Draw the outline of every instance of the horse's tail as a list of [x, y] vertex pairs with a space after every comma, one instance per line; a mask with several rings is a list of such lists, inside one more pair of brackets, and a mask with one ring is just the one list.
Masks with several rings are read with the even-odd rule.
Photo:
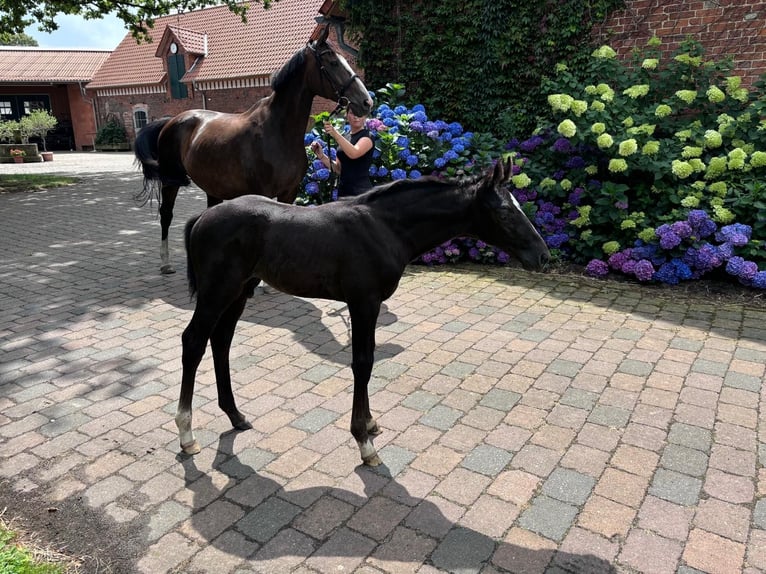
[[170, 119], [166, 118], [149, 123], [141, 129], [134, 143], [134, 151], [137, 163], [141, 165], [144, 181], [142, 190], [136, 193], [135, 200], [143, 205], [155, 199], [161, 204], [161, 181], [159, 167], [159, 134]]
[[187, 278], [190, 297], [194, 297], [197, 290], [197, 284], [192, 262], [190, 249], [191, 235], [192, 230], [196, 222], [200, 218], [201, 214], [198, 214], [187, 221], [184, 231], [184, 239], [187, 258]]

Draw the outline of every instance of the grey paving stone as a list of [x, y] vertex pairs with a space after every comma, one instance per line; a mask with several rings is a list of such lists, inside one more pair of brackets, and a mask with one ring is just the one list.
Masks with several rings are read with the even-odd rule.
[[373, 470], [384, 476], [394, 477], [400, 474], [415, 457], [415, 453], [401, 447], [394, 445], [386, 445], [379, 451], [379, 455], [385, 463], [377, 467], [373, 467]]
[[575, 377], [582, 367], [582, 364], [572, 361], [559, 359], [555, 359], [547, 366], [546, 371], [562, 376], [571, 378]]
[[442, 571], [460, 573], [460, 574], [479, 573], [494, 551], [495, 543], [492, 539], [485, 535], [470, 529], [459, 527], [451, 529], [444, 539], [434, 551], [431, 557], [433, 564]]
[[445, 431], [452, 427], [455, 422], [463, 415], [463, 413], [454, 409], [441, 405], [437, 405], [426, 413], [419, 419], [421, 423]]
[[456, 333], [460, 333], [472, 327], [472, 325], [468, 323], [460, 321], [450, 321], [452, 322], [445, 323], [443, 328], [447, 331]]
[[440, 373], [461, 379], [467, 377], [475, 372], [477, 366], [471, 364], [458, 361], [452, 361], [441, 369]]
[[543, 485], [542, 490], [543, 494], [563, 502], [578, 505], [584, 504], [590, 495], [595, 485], [596, 481], [593, 477], [585, 475], [575, 471], [567, 469], [557, 468], [551, 474]]
[[753, 513], [753, 521], [755, 525], [762, 529], [766, 529], [766, 499], [760, 499], [756, 504]]
[[724, 377], [724, 386], [755, 392], [759, 392], [761, 389], [762, 382], [760, 378], [755, 376], [739, 373], [732, 371], [728, 371]]
[[625, 340], [638, 341], [644, 336], [644, 332], [635, 329], [627, 328], [620, 328], [615, 330], [612, 336], [616, 339], [621, 339]]
[[[411, 367], [401, 364], [391, 360], [377, 361], [373, 366], [372, 375], [389, 381], [397, 379], [399, 377]], [[370, 384], [368, 387], [374, 383], [375, 379], [374, 378], [370, 380]], [[370, 389], [368, 388], [368, 393]]]
[[310, 368], [300, 375], [300, 378], [315, 383], [320, 383], [337, 375], [338, 371], [340, 370], [337, 366], [325, 364], [323, 363]]
[[668, 434], [668, 442], [699, 450], [706, 453], [710, 452], [712, 441], [712, 435], [710, 431], [699, 427], [682, 423], [673, 423]]
[[632, 413], [624, 409], [606, 405], [596, 405], [588, 417], [588, 422], [606, 426], [620, 428], [626, 426]]
[[154, 510], [149, 516], [148, 524], [146, 530], [146, 535], [149, 541], [155, 541], [169, 532], [179, 523], [189, 518], [192, 513], [192, 509], [175, 501], [166, 501]]
[[671, 470], [659, 469], [656, 473], [649, 489], [649, 493], [665, 500], [687, 506], [698, 504], [700, 491], [702, 486], [702, 480], [682, 474]]
[[559, 402], [573, 407], [587, 410], [591, 410], [594, 406], [599, 398], [598, 394], [580, 389], [570, 387], [563, 394]]
[[265, 450], [255, 447], [243, 449], [237, 456], [230, 459], [220, 466], [221, 471], [229, 476], [244, 479], [267, 465], [276, 458], [275, 454]]
[[654, 367], [652, 363], [630, 359], [624, 359], [618, 367], [618, 372], [644, 377], [650, 375]]
[[519, 339], [535, 342], [541, 342], [549, 338], [551, 334], [550, 332], [537, 329], [524, 328], [519, 331]]
[[710, 375], [723, 376], [726, 374], [728, 368], [728, 364], [702, 359], [697, 359], [692, 363], [691, 370], [694, 372], [706, 374]]
[[407, 396], [402, 402], [404, 406], [418, 410], [427, 411], [432, 408], [440, 402], [441, 398], [429, 392], [418, 390]]
[[664, 450], [659, 464], [666, 469], [697, 477], [702, 477], [706, 473], [708, 462], [708, 456], [702, 451], [679, 445], [669, 444]]
[[308, 411], [301, 416], [290, 423], [291, 426], [311, 433], [315, 433], [340, 418], [340, 414], [320, 407], [317, 407]]
[[286, 525], [300, 512], [301, 508], [276, 497], [272, 496], [248, 513], [236, 523], [236, 527], [245, 535], [256, 540], [262, 544], [269, 540]]
[[556, 541], [561, 541], [572, 524], [579, 511], [578, 507], [541, 495], [533, 500], [531, 506], [524, 511], [518, 521], [520, 526]]
[[669, 343], [669, 348], [695, 352], [699, 352], [703, 346], [703, 342], [695, 339], [691, 339], [680, 337], [674, 337]]
[[503, 470], [511, 460], [513, 456], [511, 452], [489, 445], [479, 445], [470, 452], [462, 461], [462, 466], [473, 471], [490, 476], [495, 476]]
[[479, 404], [505, 412], [510, 411], [518, 402], [522, 396], [521, 394], [511, 391], [493, 388], [482, 397]]

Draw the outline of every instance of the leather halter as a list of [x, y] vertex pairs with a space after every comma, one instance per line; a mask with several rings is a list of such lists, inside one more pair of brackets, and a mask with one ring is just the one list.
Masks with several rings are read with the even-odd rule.
[[349, 99], [344, 96], [345, 92], [359, 76], [354, 72], [343, 85], [339, 86], [326, 68], [322, 60], [323, 55], [329, 53], [335, 53], [328, 49], [320, 53], [313, 44], [308, 43], [307, 46], [315, 56], [320, 72], [320, 80], [323, 84], [326, 79], [335, 93], [337, 100], [337, 105], [335, 110], [331, 113], [331, 117], [349, 105]]

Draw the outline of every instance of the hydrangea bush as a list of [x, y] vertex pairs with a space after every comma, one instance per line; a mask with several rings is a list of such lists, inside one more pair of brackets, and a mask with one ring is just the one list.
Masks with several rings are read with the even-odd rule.
[[724, 269], [746, 285], [766, 289], [764, 240], [766, 233], [766, 109], [763, 81], [755, 84], [755, 91], [744, 88], [739, 77], [730, 75], [730, 64], [705, 61], [699, 44], [689, 40], [669, 62], [662, 63], [657, 39], [651, 40], [644, 52], [637, 52], [631, 64], [622, 63], [607, 45], [594, 52], [590, 64], [577, 74], [560, 65], [548, 83], [549, 115], [532, 137], [508, 143], [531, 181], [518, 195], [536, 204], [535, 220], [550, 246], [563, 258], [587, 265], [586, 272], [597, 277], [614, 270], [644, 281], [657, 281], [672, 284]]

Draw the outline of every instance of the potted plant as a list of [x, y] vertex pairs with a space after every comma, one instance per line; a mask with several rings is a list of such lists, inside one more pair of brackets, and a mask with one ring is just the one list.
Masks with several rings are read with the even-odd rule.
[[40, 137], [43, 150], [40, 154], [44, 161], [52, 161], [53, 157], [52, 153], [47, 151], [46, 142], [46, 137], [48, 133], [56, 127], [59, 121], [46, 110], [35, 110], [20, 120], [20, 127], [27, 137]]
[[13, 157], [15, 163], [23, 163], [23, 159], [26, 154], [24, 150], [16, 148], [9, 150], [9, 153], [12, 158]]

